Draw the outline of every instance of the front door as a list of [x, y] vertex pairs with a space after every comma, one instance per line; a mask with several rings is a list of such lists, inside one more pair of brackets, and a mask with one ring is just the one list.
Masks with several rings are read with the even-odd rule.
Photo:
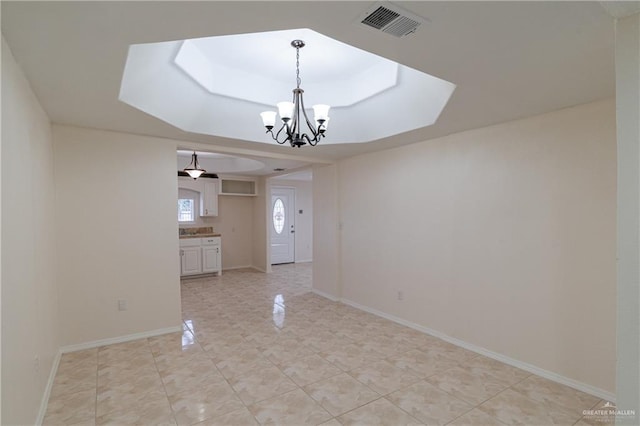
[[272, 187], [271, 214], [270, 218], [271, 264], [291, 263], [295, 261], [295, 227], [294, 218], [295, 188]]

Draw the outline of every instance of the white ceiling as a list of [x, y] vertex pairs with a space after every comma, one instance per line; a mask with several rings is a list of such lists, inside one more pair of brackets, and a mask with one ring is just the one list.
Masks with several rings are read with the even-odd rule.
[[[280, 169], [287, 170], [296, 170], [309, 164], [309, 161], [301, 161], [289, 158], [275, 158], [264, 157], [253, 155], [234, 155], [215, 153], [198, 149], [194, 151], [197, 153], [199, 166], [210, 173], [239, 175], [248, 176], [260, 176], [271, 175], [275, 173], [281, 173]], [[193, 150], [178, 149], [177, 154], [177, 170], [183, 170], [191, 163]]]
[[[200, 38], [180, 41], [177, 54], [172, 48], [162, 68], [170, 68], [173, 61], [190, 77], [194, 78], [212, 94], [218, 94], [262, 104], [273, 109], [278, 101], [291, 99], [292, 90], [296, 83], [295, 64], [297, 51], [290, 44], [292, 40], [302, 39], [307, 45], [300, 49], [300, 62], [302, 87], [305, 91], [305, 100], [308, 107], [314, 104], [329, 103], [333, 108], [352, 105], [395, 85], [397, 81], [397, 63], [337, 41], [311, 30], [299, 29]], [[151, 49], [161, 43], [137, 45]], [[367, 81], [367, 85], [357, 86], [361, 80]], [[129, 58], [134, 53], [130, 49]]]
[[[211, 173], [249, 173], [264, 169], [265, 165], [262, 161], [241, 157], [205, 152], [197, 152], [198, 163], [200, 167]], [[177, 169], [182, 170], [191, 164], [193, 151], [178, 150], [177, 155]]]
[[[365, 143], [434, 124], [455, 89], [454, 84], [340, 42], [308, 29], [295, 29], [282, 31], [255, 33], [133, 45], [129, 50], [119, 97], [122, 101], [185, 131], [267, 144], [275, 143], [265, 132], [259, 113], [274, 109], [278, 101], [290, 101], [295, 83], [295, 49], [289, 44], [296, 39], [304, 40], [308, 45], [302, 49], [300, 59], [304, 104], [308, 108], [315, 104], [329, 104], [331, 121], [323, 145], [343, 143]], [[278, 133], [283, 124], [279, 119], [273, 132]], [[314, 120], [313, 112], [308, 111], [310, 120]], [[322, 78], [325, 70], [330, 78]]]
[[274, 177], [275, 179], [280, 180], [304, 181], [312, 181], [313, 177], [313, 172], [309, 169], [300, 171]]
[[[322, 159], [334, 159], [392, 147], [554, 110], [615, 95], [613, 18], [596, 2], [398, 2], [403, 8], [431, 20], [414, 34], [400, 39], [371, 29], [355, 22], [361, 13], [370, 6], [369, 2], [327, 2], [323, 1], [273, 2], [2, 2], [2, 32], [44, 108], [54, 122], [164, 137], [231, 148]], [[309, 28], [340, 41], [456, 84], [457, 88], [435, 125], [364, 144], [328, 145], [299, 149], [185, 132], [125, 104], [117, 99], [129, 45], [194, 38], [289, 29]], [[363, 117], [375, 117], [375, 112], [363, 109]]]

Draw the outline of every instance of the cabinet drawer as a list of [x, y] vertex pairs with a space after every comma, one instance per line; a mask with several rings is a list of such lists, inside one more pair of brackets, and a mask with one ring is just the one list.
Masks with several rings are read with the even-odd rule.
[[180, 239], [179, 241], [179, 245], [181, 248], [184, 247], [197, 247], [201, 246], [202, 242], [203, 239], [199, 238], [186, 238], [184, 239]]
[[201, 243], [203, 246], [216, 245], [220, 245], [221, 243], [221, 238], [219, 237], [211, 237], [207, 238], [203, 238], [201, 239]]

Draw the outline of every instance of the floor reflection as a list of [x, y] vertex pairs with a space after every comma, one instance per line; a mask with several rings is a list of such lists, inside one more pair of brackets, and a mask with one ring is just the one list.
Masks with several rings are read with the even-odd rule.
[[278, 328], [282, 328], [284, 326], [285, 314], [285, 309], [284, 298], [282, 294], [277, 294], [274, 299], [273, 312], [273, 319], [274, 323]]

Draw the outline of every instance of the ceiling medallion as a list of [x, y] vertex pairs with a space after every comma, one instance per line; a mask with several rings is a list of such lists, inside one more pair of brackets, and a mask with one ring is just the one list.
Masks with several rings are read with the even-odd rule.
[[[306, 45], [303, 40], [293, 40], [290, 45], [296, 49], [296, 78], [297, 86], [293, 91], [293, 102], [279, 102], [277, 106], [280, 117], [283, 123], [281, 127], [275, 135], [272, 130], [274, 127], [276, 119], [276, 112], [272, 111], [265, 111], [260, 114], [267, 131], [278, 144], [290, 143], [292, 147], [300, 147], [307, 144], [315, 146], [325, 135], [329, 120], [328, 113], [330, 106], [322, 104], [313, 105], [315, 125], [311, 123], [306, 113], [303, 98], [304, 91], [300, 87], [301, 81], [299, 67], [299, 50]], [[303, 120], [310, 133], [302, 133]]]

